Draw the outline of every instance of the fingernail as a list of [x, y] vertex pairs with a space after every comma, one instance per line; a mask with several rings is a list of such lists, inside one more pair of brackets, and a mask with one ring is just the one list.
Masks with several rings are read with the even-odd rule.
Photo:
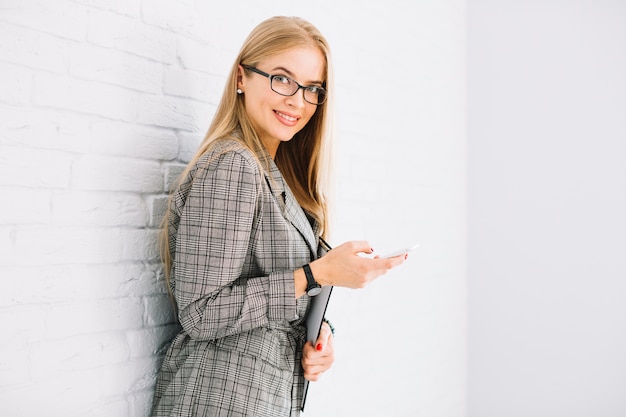
[[317, 351], [321, 351], [322, 349], [322, 344], [320, 343], [316, 345], [316, 349]]
[[407, 258], [408, 260], [408, 253], [404, 255], [406, 256], [404, 257], [406, 261]]
[[374, 249], [372, 248], [370, 248], [371, 253], [375, 252], [374, 251]]

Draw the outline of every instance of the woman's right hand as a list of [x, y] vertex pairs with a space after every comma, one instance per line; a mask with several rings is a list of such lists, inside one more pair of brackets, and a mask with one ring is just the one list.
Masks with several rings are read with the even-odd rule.
[[407, 259], [407, 255], [403, 254], [392, 258], [381, 258], [377, 256], [373, 258], [363, 257], [358, 254], [372, 254], [373, 250], [367, 241], [349, 241], [332, 249], [324, 256], [314, 261], [310, 265], [311, 270], [317, 282], [323, 286], [336, 286], [356, 289], [364, 287], [391, 269], [401, 264]]

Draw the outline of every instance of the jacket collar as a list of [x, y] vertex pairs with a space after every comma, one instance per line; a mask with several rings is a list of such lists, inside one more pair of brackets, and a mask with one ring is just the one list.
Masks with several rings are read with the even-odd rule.
[[290, 189], [286, 183], [279, 169], [273, 160], [265, 150], [264, 154], [260, 155], [262, 161], [266, 160], [269, 166], [269, 172], [265, 171], [266, 181], [274, 197], [281, 208], [283, 216], [297, 229], [309, 246], [313, 259], [317, 258], [317, 248], [318, 246], [316, 237], [319, 227], [316, 222], [309, 222], [309, 218], [301, 207]]

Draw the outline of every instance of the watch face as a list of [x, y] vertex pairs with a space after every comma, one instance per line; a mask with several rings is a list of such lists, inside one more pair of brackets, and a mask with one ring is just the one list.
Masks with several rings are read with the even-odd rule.
[[319, 294], [322, 290], [321, 286], [317, 286], [309, 289], [308, 288], [307, 295], [311, 296], [315, 296]]

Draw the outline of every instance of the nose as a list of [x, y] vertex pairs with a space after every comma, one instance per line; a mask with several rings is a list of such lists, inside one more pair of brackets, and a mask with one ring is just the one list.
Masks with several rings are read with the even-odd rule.
[[299, 87], [298, 91], [293, 95], [291, 96], [287, 96], [287, 103], [292, 106], [296, 108], [301, 108], [305, 106], [304, 93], [304, 89], [303, 87]]

